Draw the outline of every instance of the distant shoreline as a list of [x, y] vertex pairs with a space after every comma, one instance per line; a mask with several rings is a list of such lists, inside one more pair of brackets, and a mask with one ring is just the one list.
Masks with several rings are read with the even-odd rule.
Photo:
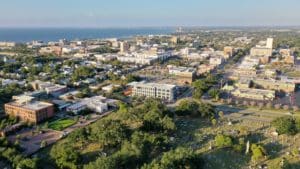
[[[0, 27], [0, 41], [7, 41], [21, 43], [32, 42], [30, 41], [38, 40], [46, 42], [54, 41], [58, 41], [59, 39], [76, 40], [96, 39], [115, 38], [121, 39], [128, 38], [141, 35], [166, 35], [171, 34], [176, 32], [179, 27], [166, 26], [164, 27], [124, 27], [98, 28], [64, 27], [34, 27], [25, 27], [21, 28], [15, 27]], [[184, 31], [191, 32], [199, 30], [220, 31], [295, 31], [300, 32], [300, 26], [183, 26]]]
[[117, 38], [127, 38], [135, 36], [144, 35], [150, 35], [169, 34], [173, 33], [177, 30], [174, 28], [152, 28], [147, 28], [0, 28], [0, 41], [8, 41], [20, 43], [24, 43], [36, 40], [47, 42], [52, 41], [57, 41], [60, 39], [76, 40], [93, 39]]

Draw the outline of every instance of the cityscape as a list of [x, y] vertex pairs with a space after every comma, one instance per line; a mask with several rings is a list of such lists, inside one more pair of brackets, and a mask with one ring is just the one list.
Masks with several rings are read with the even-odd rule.
[[[292, 10], [285, 15], [269, 13], [259, 17], [261, 9], [254, 9], [258, 1], [237, 3], [235, 7], [231, 5], [228, 9], [250, 5], [254, 14], [248, 14], [248, 7], [244, 12], [238, 9], [233, 20], [232, 13], [222, 14], [223, 9], [213, 15], [204, 15], [209, 19], [218, 16], [210, 22], [195, 19], [202, 13], [193, 5], [206, 4], [208, 9], [218, 8], [225, 3], [189, 0], [188, 4], [175, 0], [173, 4], [162, 2], [159, 7], [149, 3], [142, 4], [134, 0], [126, 2], [95, 2], [93, 6], [76, 1], [70, 6], [73, 10], [63, 8], [65, 2], [51, 15], [47, 13], [48, 9], [38, 8], [41, 4], [34, 4], [36, 0], [29, 0], [23, 7], [15, 6], [17, 2], [1, 2], [5, 5], [0, 8], [0, 14], [6, 11], [6, 7], [15, 10], [16, 14], [0, 16], [0, 168], [7, 169], [174, 169], [300, 169], [300, 27], [296, 21], [300, 15]], [[100, 8], [108, 11], [95, 11], [83, 16], [77, 16], [77, 12]], [[283, 6], [280, 0], [270, 6], [275, 11]], [[180, 6], [192, 9], [184, 15], [182, 11], [175, 12]], [[162, 9], [175, 9], [168, 22], [169, 13], [158, 11]], [[46, 13], [40, 13], [40, 20], [33, 12], [44, 9]], [[296, 6], [300, 4], [292, 0], [287, 0]], [[228, 18], [228, 23], [220, 22]], [[262, 6], [270, 5], [263, 1]], [[23, 17], [19, 14], [28, 11]], [[156, 8], [158, 13], [151, 14]], [[72, 20], [67, 13], [73, 14]], [[53, 9], [53, 4], [46, 2]], [[228, 5], [235, 2], [229, 0]]]

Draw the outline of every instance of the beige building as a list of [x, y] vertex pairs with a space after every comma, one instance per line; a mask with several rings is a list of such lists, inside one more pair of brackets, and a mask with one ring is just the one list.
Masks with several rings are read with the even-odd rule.
[[230, 93], [232, 94], [232, 95], [239, 98], [243, 98], [257, 100], [274, 100], [275, 96], [275, 91], [269, 90], [256, 89], [248, 88], [249, 89], [243, 88], [245, 89], [236, 89]]
[[259, 86], [265, 89], [280, 91], [289, 92], [294, 92], [296, 87], [296, 85], [294, 83], [285, 81], [278, 80], [262, 79], [257, 79], [259, 78], [253, 80], [253, 82], [254, 84]]
[[245, 77], [249, 78], [253, 78], [257, 76], [257, 70], [253, 69], [245, 69], [239, 68], [235, 70], [234, 70], [232, 74], [228, 77], [232, 79], [237, 79]]
[[16, 43], [14, 42], [0, 42], [0, 48], [3, 49], [12, 48], [16, 46]]
[[176, 36], [172, 36], [170, 40], [172, 42], [170, 43], [177, 44], [178, 42], [178, 37]]
[[197, 74], [200, 75], [207, 73], [209, 73], [215, 69], [217, 67], [215, 65], [203, 64], [198, 66]]
[[129, 43], [125, 41], [121, 42], [120, 43], [120, 53], [127, 53], [125, 52], [129, 51], [130, 47]]
[[233, 56], [233, 48], [229, 46], [225, 47], [224, 48], [224, 52], [223, 50], [224, 54], [224, 58], [227, 59]]
[[47, 46], [49, 47], [44, 47], [40, 48], [39, 53], [42, 54], [54, 54], [60, 56], [62, 55], [62, 47], [58, 46]]

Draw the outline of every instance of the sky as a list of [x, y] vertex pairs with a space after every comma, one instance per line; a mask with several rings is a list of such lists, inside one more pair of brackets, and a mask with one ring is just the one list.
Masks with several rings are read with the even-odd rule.
[[95, 27], [154, 27], [177, 26], [300, 26], [300, 0], [0, 0], [0, 27]]

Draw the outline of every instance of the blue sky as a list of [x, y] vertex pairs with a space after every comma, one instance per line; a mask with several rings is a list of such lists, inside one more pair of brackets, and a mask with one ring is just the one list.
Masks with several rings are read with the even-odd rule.
[[0, 0], [0, 27], [127, 27], [150, 26], [271, 26], [300, 25], [300, 0]]

